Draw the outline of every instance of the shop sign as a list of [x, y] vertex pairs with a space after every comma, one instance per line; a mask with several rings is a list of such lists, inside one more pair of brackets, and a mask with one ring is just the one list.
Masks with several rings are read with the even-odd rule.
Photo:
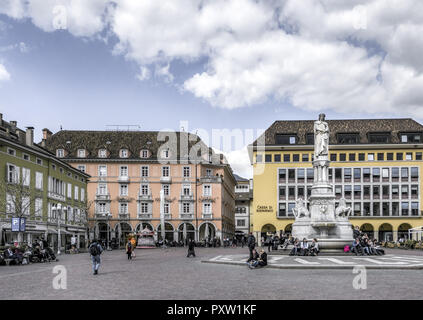
[[272, 206], [262, 205], [258, 205], [256, 209], [256, 212], [259, 213], [264, 213], [273, 212], [273, 208]]

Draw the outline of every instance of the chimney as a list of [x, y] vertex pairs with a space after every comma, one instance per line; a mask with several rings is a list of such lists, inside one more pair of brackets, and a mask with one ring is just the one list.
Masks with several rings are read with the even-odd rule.
[[12, 131], [15, 131], [17, 127], [17, 121], [10, 121], [10, 124], [12, 128]]
[[51, 138], [52, 134], [52, 133], [49, 129], [45, 128], [42, 131], [43, 134], [43, 138], [41, 144], [42, 147], [46, 147], [46, 141]]
[[34, 128], [32, 127], [27, 127], [26, 134], [26, 145], [31, 146], [33, 146], [34, 138]]

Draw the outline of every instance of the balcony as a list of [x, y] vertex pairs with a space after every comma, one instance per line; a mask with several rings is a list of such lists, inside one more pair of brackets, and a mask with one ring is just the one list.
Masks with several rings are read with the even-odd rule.
[[143, 220], [148, 220], [152, 219], [152, 214], [150, 213], [140, 213], [142, 214], [138, 214], [138, 219]]
[[112, 216], [110, 212], [96, 212], [95, 214], [95, 218], [100, 219], [106, 219], [111, 217]]
[[211, 213], [203, 213], [202, 216], [203, 219], [212, 219], [213, 218], [213, 214]]
[[65, 196], [63, 196], [63, 195], [52, 192], [49, 191], [48, 193], [48, 197], [54, 200], [65, 202], [66, 200]]
[[180, 219], [185, 220], [190, 220], [194, 219], [194, 214], [190, 213], [181, 213], [180, 215]]
[[130, 215], [129, 213], [119, 213], [119, 219], [129, 219]]
[[152, 195], [150, 194], [142, 195], [144, 194], [139, 194], [138, 197], [138, 201], [153, 201]]
[[222, 182], [222, 178], [219, 176], [202, 176], [204, 177], [200, 177], [200, 183], [220, 183]]
[[129, 183], [129, 176], [119, 176], [118, 178], [118, 182], [123, 183]]
[[164, 177], [163, 176], [160, 178], [160, 182], [163, 183], [171, 183], [172, 181], [171, 177], [170, 176]]
[[110, 198], [110, 194], [96, 194], [96, 196], [95, 200], [98, 201], [108, 201], [112, 200]]
[[180, 197], [180, 201], [194, 201], [194, 196], [191, 194], [187, 195], [181, 194]]

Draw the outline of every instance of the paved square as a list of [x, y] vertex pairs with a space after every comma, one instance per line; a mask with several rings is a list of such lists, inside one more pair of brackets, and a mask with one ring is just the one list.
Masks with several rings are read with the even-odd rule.
[[[180, 299], [187, 300], [204, 299], [245, 300], [271, 299], [421, 299], [421, 288], [423, 284], [423, 270], [367, 270], [367, 290], [355, 290], [352, 284], [355, 276], [351, 269], [282, 269], [267, 268], [251, 270], [246, 267], [202, 262], [220, 256], [245, 257], [249, 254], [247, 248], [196, 248], [197, 258], [186, 258], [186, 248], [170, 248], [165, 250], [159, 249], [137, 250], [136, 260], [128, 261], [123, 250], [106, 252], [102, 256], [102, 265], [98, 276], [92, 276], [89, 254], [62, 255], [59, 262], [50, 264], [34, 264], [23, 266], [0, 266], [0, 299]], [[406, 262], [421, 261], [423, 257], [417, 250], [387, 250], [389, 260], [377, 259], [381, 262]], [[55, 275], [52, 271], [55, 265], [64, 265], [67, 271], [67, 290], [55, 290], [52, 285]], [[331, 261], [318, 260], [313, 257], [306, 257], [302, 260], [327, 263]], [[272, 265], [288, 257], [273, 261]]]

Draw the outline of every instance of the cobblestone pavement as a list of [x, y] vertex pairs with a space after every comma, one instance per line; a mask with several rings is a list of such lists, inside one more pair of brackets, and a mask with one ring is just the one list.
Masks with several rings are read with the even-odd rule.
[[[367, 290], [355, 290], [352, 285], [355, 275], [351, 270], [302, 270], [286, 269], [282, 270], [269, 268], [251, 270], [243, 266], [211, 264], [200, 262], [221, 255], [246, 255], [247, 248], [196, 248], [197, 258], [186, 258], [186, 249], [182, 248], [159, 249], [137, 250], [137, 258], [131, 262], [127, 260], [124, 251], [105, 252], [102, 256], [102, 264], [99, 276], [92, 275], [90, 260], [88, 254], [62, 255], [59, 262], [48, 264], [34, 264], [23, 266], [0, 266], [0, 299], [176, 299], [185, 300], [204, 299], [245, 300], [267, 299], [421, 299], [421, 287], [423, 283], [423, 270], [367, 270]], [[67, 290], [55, 290], [52, 285], [55, 275], [52, 268], [57, 265], [64, 265], [67, 271]], [[388, 250], [387, 254], [398, 255], [423, 256], [423, 252], [415, 250]]]

